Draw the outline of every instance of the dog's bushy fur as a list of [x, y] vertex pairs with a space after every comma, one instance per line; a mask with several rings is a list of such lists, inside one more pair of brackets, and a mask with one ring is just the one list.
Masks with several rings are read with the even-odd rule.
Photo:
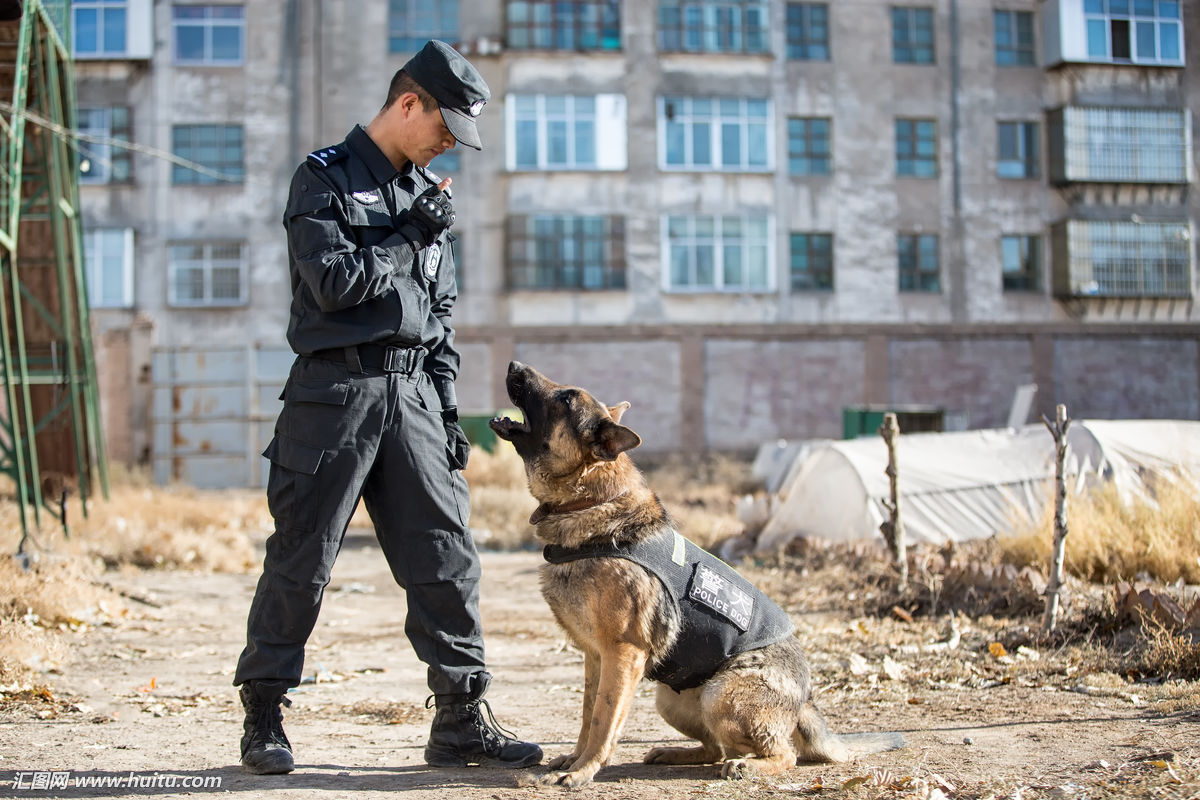
[[[510, 363], [506, 383], [511, 401], [524, 413], [524, 423], [498, 417], [490, 424], [498, 436], [511, 442], [524, 462], [531, 493], [541, 504], [532, 517], [539, 539], [569, 549], [607, 542], [620, 546], [650, 538], [674, 527], [667, 513], [625, 452], [641, 444], [640, 436], [619, 421], [630, 404], [607, 406], [581, 388], [557, 384], [527, 365]], [[905, 746], [900, 734], [834, 735], [812, 701], [810, 670], [798, 641], [791, 635], [780, 642], [730, 657], [700, 686], [678, 692], [662, 684], [657, 691], [657, 709], [668, 723], [700, 744], [696, 747], [655, 747], [644, 757], [647, 763], [682, 764], [721, 763], [724, 777], [779, 773], [798, 761], [841, 761], [862, 754]], [[547, 781], [574, 787], [589, 782], [613, 754], [638, 681], [670, 651], [681, 629], [679, 609], [657, 578], [644, 567], [620, 557], [593, 557], [542, 566], [541, 589], [558, 622], [585, 655], [585, 684], [581, 730], [573, 753], [552, 759]]]

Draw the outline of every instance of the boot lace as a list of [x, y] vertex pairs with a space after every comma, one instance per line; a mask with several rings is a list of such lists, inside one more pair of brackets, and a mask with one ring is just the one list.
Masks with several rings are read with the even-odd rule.
[[[254, 726], [253, 741], [268, 744], [280, 745], [290, 749], [290, 745], [282, 726], [282, 714], [278, 704], [270, 702], [259, 702], [254, 709]], [[292, 703], [286, 696], [280, 696], [279, 703], [286, 707], [291, 707]]]
[[[516, 741], [516, 735], [501, 726], [496, 719], [490, 705], [486, 700], [481, 699], [467, 703], [466, 707], [473, 718], [473, 723], [478, 729], [485, 744], [489, 749], [498, 751], [503, 748], [510, 742]], [[486, 715], [482, 712], [486, 711]]]

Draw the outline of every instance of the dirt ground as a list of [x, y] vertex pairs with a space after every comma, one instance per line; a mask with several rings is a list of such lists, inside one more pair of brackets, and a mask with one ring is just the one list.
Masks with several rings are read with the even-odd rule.
[[[45, 680], [59, 702], [10, 709], [0, 721], [0, 797], [195, 797], [217, 792], [240, 797], [320, 798], [373, 797], [401, 790], [414, 799], [454, 796], [462, 800], [505, 800], [554, 796], [568, 789], [520, 785], [545, 770], [429, 769], [421, 757], [432, 713], [425, 708], [425, 672], [403, 637], [405, 603], [369, 533], [352, 531], [340, 556], [307, 657], [306, 682], [292, 692], [285, 724], [296, 753], [297, 770], [287, 776], [251, 776], [237, 767], [241, 714], [230, 679], [244, 636], [245, 617], [257, 575], [158, 571], [126, 572], [110, 578], [131, 600], [132, 618], [76, 635], [71, 658]], [[1019, 663], [1045, 657], [1032, 650], [1002, 655], [964, 634], [957, 651], [938, 650], [925, 629], [894, 619], [866, 619], [790, 607], [812, 660], [821, 706], [835, 731], [902, 730], [909, 747], [849, 764], [800, 766], [779, 777], [723, 782], [714, 767], [644, 766], [640, 758], [650, 747], [681, 740], [654, 712], [651, 684], [641, 684], [616, 757], [591, 786], [568, 792], [575, 797], [656, 800], [660, 798], [1076, 798], [1129, 797], [1200, 798], [1200, 722], [1193, 685], [1170, 689], [1065, 673], [1029, 679]], [[565, 643], [536, 587], [540, 553], [483, 554], [484, 637], [494, 681], [488, 699], [502, 725], [542, 745], [549, 757], [569, 751], [578, 729], [582, 657]], [[84, 788], [75, 784], [86, 777], [129, 779], [131, 772], [142, 787]], [[178, 788], [182, 778], [219, 778], [220, 788]], [[944, 670], [947, 658], [965, 669], [966, 678]]]

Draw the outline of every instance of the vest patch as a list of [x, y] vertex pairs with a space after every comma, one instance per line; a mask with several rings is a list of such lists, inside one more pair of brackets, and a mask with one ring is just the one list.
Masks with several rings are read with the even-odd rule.
[[693, 600], [706, 606], [733, 623], [743, 632], [748, 630], [754, 614], [754, 598], [705, 564], [700, 562], [696, 567], [688, 597]]

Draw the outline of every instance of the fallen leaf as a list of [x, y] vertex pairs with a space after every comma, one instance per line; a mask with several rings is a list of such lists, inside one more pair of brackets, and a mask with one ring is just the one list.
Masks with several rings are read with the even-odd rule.
[[848, 790], [867, 783], [872, 779], [868, 776], [857, 776], [846, 781], [841, 784], [841, 788], [844, 790]]
[[988, 647], [989, 651], [994, 658], [1001, 658], [1007, 655], [1007, 652], [1003, 645], [999, 642], [991, 642]]

